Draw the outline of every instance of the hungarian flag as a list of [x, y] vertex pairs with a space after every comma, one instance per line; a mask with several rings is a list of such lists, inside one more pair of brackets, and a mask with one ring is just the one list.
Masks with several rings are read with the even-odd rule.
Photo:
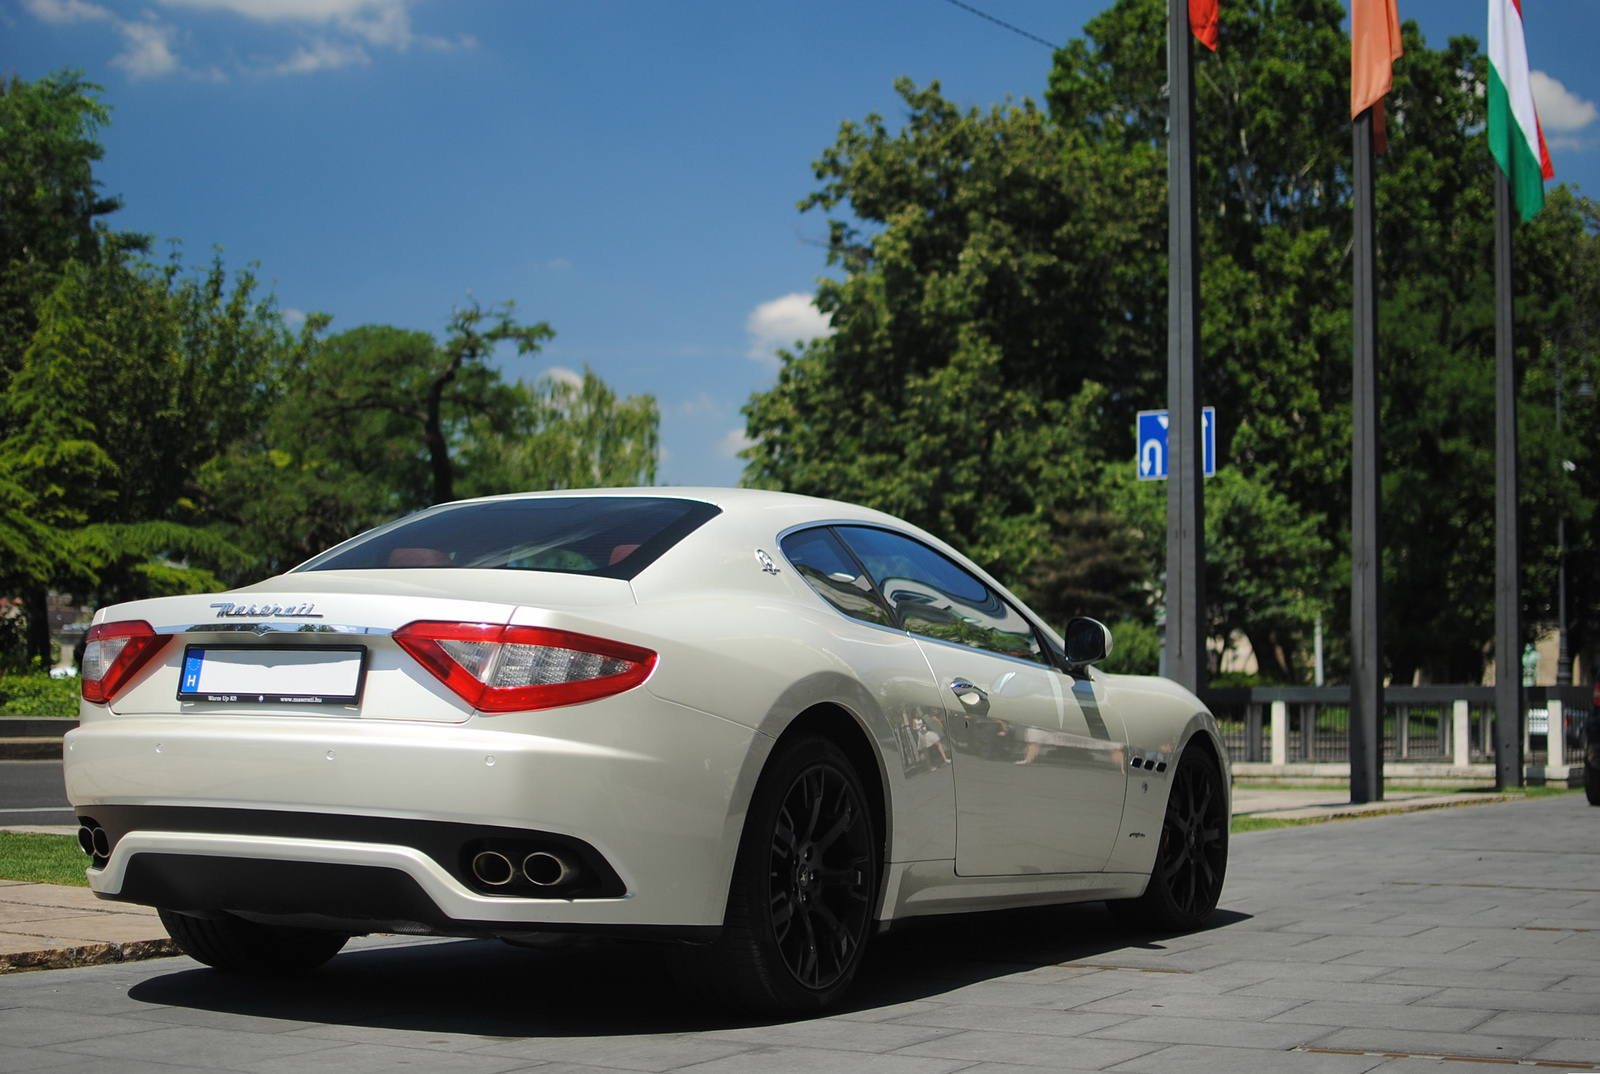
[[1492, 154], [1509, 181], [1512, 196], [1522, 220], [1530, 220], [1542, 207], [1544, 198], [1543, 181], [1554, 177], [1554, 170], [1537, 115], [1524, 36], [1520, 0], [1489, 0], [1488, 54], [1490, 70], [1488, 93], [1488, 135]]
[[1219, 0], [1188, 0], [1190, 27], [1195, 37], [1203, 44], [1213, 51], [1217, 50], [1218, 36]]

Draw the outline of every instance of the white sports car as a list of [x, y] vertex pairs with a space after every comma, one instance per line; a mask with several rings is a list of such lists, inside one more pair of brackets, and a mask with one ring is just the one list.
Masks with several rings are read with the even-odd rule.
[[1110, 653], [1110, 631], [1079, 618], [1060, 637], [998, 583], [938, 539], [889, 515], [837, 502], [747, 489], [625, 489], [519, 495], [445, 504], [358, 536], [283, 575], [237, 591], [125, 603], [96, 613], [83, 659], [81, 725], [66, 737], [65, 778], [99, 897], [153, 905], [185, 952], [219, 969], [286, 972], [322, 964], [353, 934], [379, 932], [533, 940], [562, 931], [683, 943], [685, 958], [726, 1001], [774, 1014], [816, 1011], [845, 991], [872, 934], [915, 915], [1106, 899], [1120, 916], [1159, 929], [1195, 928], [1214, 910], [1224, 878], [1230, 818], [1230, 771], [1214, 719], [1196, 697], [1163, 678], [1108, 675], [1090, 666]]

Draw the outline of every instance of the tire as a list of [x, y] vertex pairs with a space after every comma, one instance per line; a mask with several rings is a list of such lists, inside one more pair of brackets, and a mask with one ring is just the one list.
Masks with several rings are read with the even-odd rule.
[[723, 932], [717, 943], [689, 954], [694, 982], [725, 1008], [763, 1016], [807, 1016], [825, 1009], [850, 987], [872, 929], [883, 851], [864, 788], [851, 762], [836, 745], [820, 737], [808, 736], [780, 746], [760, 780], [746, 818], [734, 870]]
[[1138, 929], [1162, 932], [1186, 932], [1200, 927], [1217, 906], [1225, 877], [1228, 843], [1228, 812], [1221, 774], [1214, 760], [1201, 750], [1189, 749], [1182, 755], [1174, 773], [1156, 859], [1145, 893], [1137, 899], [1108, 901], [1108, 908], [1121, 923]]
[[216, 918], [199, 918], [160, 908], [159, 916], [170, 936], [185, 953], [199, 962], [221, 970], [257, 974], [293, 974], [307, 972], [323, 964], [339, 952], [350, 937], [343, 933], [296, 927], [263, 925], [230, 915]]
[[1600, 806], [1600, 767], [1585, 763], [1585, 779], [1584, 783], [1585, 793], [1588, 803], [1593, 806]]

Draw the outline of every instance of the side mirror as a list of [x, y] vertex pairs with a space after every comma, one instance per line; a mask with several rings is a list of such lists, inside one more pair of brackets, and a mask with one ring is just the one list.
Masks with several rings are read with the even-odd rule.
[[1074, 670], [1102, 661], [1112, 653], [1113, 639], [1110, 629], [1098, 621], [1087, 617], [1076, 617], [1068, 622], [1064, 635], [1066, 660], [1070, 668]]

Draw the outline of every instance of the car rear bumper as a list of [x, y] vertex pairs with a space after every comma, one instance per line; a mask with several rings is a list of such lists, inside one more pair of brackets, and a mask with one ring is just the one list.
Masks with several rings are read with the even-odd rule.
[[[199, 913], [221, 910], [274, 919], [328, 919], [356, 931], [432, 932], [463, 935], [556, 929], [714, 929], [721, 925], [744, 805], [767, 743], [748, 728], [632, 690], [628, 696], [562, 711], [480, 719], [458, 726], [278, 716], [223, 718], [106, 716], [88, 721], [66, 737], [67, 795], [79, 814], [104, 830], [106, 852], [88, 872], [91, 888], [103, 897]], [[517, 865], [527, 853], [546, 851], [582, 865], [582, 881], [542, 890], [522, 880], [494, 888], [473, 875], [472, 857], [487, 848]]]

